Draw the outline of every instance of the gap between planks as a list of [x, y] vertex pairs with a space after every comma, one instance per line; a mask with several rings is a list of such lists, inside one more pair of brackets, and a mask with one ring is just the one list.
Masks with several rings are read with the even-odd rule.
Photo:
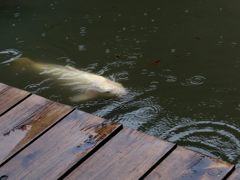
[[0, 117], [7, 112], [29, 97], [30, 95], [31, 97], [31, 93], [26, 91], [22, 90], [0, 83]]
[[57, 123], [75, 109], [72, 107], [51, 101], [36, 95], [32, 95], [22, 101], [12, 108], [11, 107], [11, 111], [6, 112], [4, 115], [0, 116], [0, 147], [2, 150], [0, 153], [0, 164], [1, 166], [11, 159], [16, 153], [20, 151], [26, 147], [33, 142]]

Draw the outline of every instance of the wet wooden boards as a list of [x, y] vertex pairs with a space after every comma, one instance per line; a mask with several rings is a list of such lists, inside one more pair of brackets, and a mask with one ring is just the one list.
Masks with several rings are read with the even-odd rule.
[[20, 90], [16, 88], [8, 86], [4, 84], [0, 83], [0, 116], [16, 104], [18, 103], [25, 98], [30, 95], [30, 93], [22, 90]]
[[231, 180], [240, 180], [240, 168], [239, 168], [235, 170], [228, 179]]
[[113, 132], [118, 130], [122, 127], [117, 124], [104, 124], [103, 119], [88, 114], [77, 110], [75, 110], [66, 117], [56, 125], [49, 131], [42, 136], [34, 142], [27, 148], [22, 151], [12, 159], [0, 169], [0, 174], [9, 177], [9, 179], [56, 179], [60, 177], [73, 166], [86, 156], [90, 151], [94, 149], [97, 145], [103, 141]]
[[232, 170], [233, 166], [227, 163], [218, 160], [214, 160], [198, 153], [191, 151], [181, 147], [178, 147], [159, 165], [145, 178], [148, 180], [155, 180], [162, 179], [167, 180], [174, 179], [178, 177], [177, 179], [182, 180], [201, 179], [210, 180], [217, 180], [222, 179]]
[[50, 101], [44, 98], [0, 83], [0, 180], [13, 179], [75, 179], [87, 180], [96, 179], [112, 180], [119, 179], [125, 179], [129, 180], [134, 179], [161, 179], [165, 180], [180, 179], [188, 180], [197, 179], [207, 179], [212, 180], [219, 179], [240, 180], [240, 169], [233, 170], [234, 166], [219, 160], [213, 159], [181, 147], [176, 147], [176, 145], [144, 134], [132, 129], [124, 128], [121, 125], [113, 123], [106, 123], [103, 119], [83, 112], [66, 105]]
[[71, 111], [73, 108], [69, 106], [57, 103], [35, 95], [32, 95], [15, 107], [0, 117], [0, 164], [18, 151], [44, 131], [46, 129], [55, 123]]
[[85, 162], [81, 165], [68, 177], [65, 179], [86, 179], [90, 180], [105, 179], [103, 180], [116, 179], [126, 180], [133, 179], [138, 179], [156, 163], [168, 153], [174, 146], [174, 144], [160, 140], [128, 128], [124, 128], [123, 130], [112, 139], [103, 147], [97, 153], [92, 156]]

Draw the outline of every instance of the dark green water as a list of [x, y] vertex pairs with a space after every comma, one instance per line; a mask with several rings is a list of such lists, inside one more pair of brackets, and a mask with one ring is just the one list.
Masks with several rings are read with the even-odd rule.
[[5, 62], [19, 55], [25, 56], [39, 61], [64, 65], [67, 64], [111, 78], [122, 83], [129, 91], [128, 95], [119, 99], [100, 99], [78, 104], [72, 104], [67, 100], [70, 93], [55, 87], [54, 83], [47, 80], [36, 74], [27, 74], [23, 72], [15, 72], [12, 63], [0, 63], [0, 81], [38, 94], [48, 98], [72, 105], [78, 105], [80, 109], [123, 124], [155, 136], [166, 139], [213, 157], [218, 157], [233, 163], [240, 165], [240, 28], [240, 0], [181, 0], [163, 0], [141, 1], [133, 0], [129, 1], [111, 0], [100, 1], [94, 0], [43, 0], [39, 1], [27, 0], [0, 0], [0, 62]]

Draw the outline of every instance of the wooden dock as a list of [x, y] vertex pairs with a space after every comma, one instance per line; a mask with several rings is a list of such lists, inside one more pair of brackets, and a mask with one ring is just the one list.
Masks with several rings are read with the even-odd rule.
[[185, 179], [189, 180], [196, 179], [219, 179], [240, 180], [240, 171], [230, 164], [217, 159], [213, 159], [176, 145], [125, 127], [119, 124], [113, 123], [106, 123], [103, 119], [81, 111], [67, 105], [60, 104], [22, 90], [17, 89], [0, 83], [0, 180], [25, 179], [45, 179], [49, 180], [54, 179], [64, 179], [73, 180], [77, 179], [86, 180], [122, 180], [141, 179], [154, 180], [161, 179], [165, 180], [178, 179]]

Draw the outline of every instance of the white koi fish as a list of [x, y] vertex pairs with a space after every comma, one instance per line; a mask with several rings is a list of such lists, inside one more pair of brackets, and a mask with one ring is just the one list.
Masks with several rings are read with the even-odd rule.
[[36, 71], [41, 75], [49, 76], [54, 80], [59, 81], [60, 85], [65, 86], [78, 93], [69, 98], [72, 102], [78, 102], [96, 98], [97, 97], [119, 97], [127, 94], [126, 89], [119, 83], [98, 75], [92, 73], [79, 70], [70, 66], [64, 66], [51, 64], [47, 64], [35, 62], [27, 58], [23, 57], [18, 59], [15, 61], [18, 66]]

